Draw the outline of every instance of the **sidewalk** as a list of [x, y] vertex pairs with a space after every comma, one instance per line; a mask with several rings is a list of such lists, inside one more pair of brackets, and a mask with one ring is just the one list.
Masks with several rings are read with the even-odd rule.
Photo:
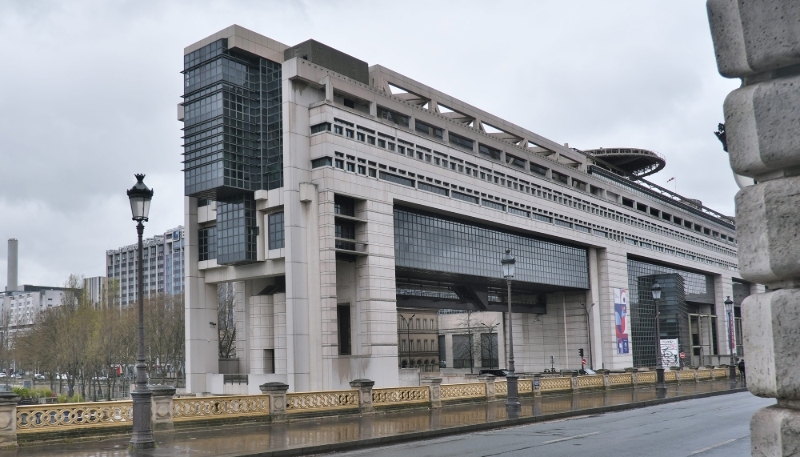
[[349, 416], [299, 421], [286, 424], [233, 425], [181, 431], [169, 436], [157, 436], [158, 448], [140, 454], [128, 453], [127, 448], [128, 436], [104, 441], [22, 447], [16, 450], [0, 451], [0, 457], [22, 456], [79, 457], [171, 456], [193, 457], [208, 456], [282, 456], [324, 453], [474, 431], [588, 414], [595, 414], [652, 405], [661, 403], [743, 391], [743, 387], [732, 388], [726, 380], [679, 385], [669, 385], [664, 398], [658, 398], [654, 387], [605, 391], [592, 391], [560, 396], [530, 397], [522, 399], [522, 407], [518, 418], [509, 419], [503, 401], [446, 406], [440, 409], [423, 409], [363, 416]]

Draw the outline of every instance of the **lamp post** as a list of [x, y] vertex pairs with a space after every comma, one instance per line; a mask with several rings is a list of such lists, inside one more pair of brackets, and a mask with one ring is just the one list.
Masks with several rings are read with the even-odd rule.
[[729, 295], [724, 303], [728, 319], [728, 334], [730, 358], [729, 369], [729, 376], [731, 384], [736, 383], [736, 372], [734, 352], [735, 348], [735, 339], [734, 316], [734, 310], [733, 306], [734, 304]]
[[660, 340], [661, 333], [660, 332], [660, 319], [659, 302], [661, 298], [661, 287], [656, 280], [651, 288], [653, 299], [655, 303], [655, 325], [656, 337], [655, 339], [657, 364], [656, 367], [656, 390], [664, 390], [666, 389], [661, 347]]
[[518, 395], [518, 378], [515, 372], [513, 346], [512, 313], [511, 288], [511, 284], [515, 274], [515, 260], [511, 253], [511, 249], [506, 249], [505, 253], [501, 261], [503, 271], [503, 275], [507, 282], [508, 316], [508, 343], [509, 353], [508, 358], [507, 393], [507, 400], [506, 404], [507, 408], [518, 409], [520, 406]]
[[130, 445], [134, 450], [150, 449], [155, 447], [151, 423], [151, 401], [152, 393], [148, 386], [144, 349], [143, 302], [143, 248], [142, 237], [144, 229], [143, 221], [148, 221], [149, 207], [154, 191], [143, 184], [144, 174], [136, 174], [137, 182], [127, 193], [130, 201], [132, 213], [132, 219], [137, 222], [138, 244], [137, 294], [138, 298], [138, 345], [135, 388], [131, 393], [133, 401], [133, 431]]

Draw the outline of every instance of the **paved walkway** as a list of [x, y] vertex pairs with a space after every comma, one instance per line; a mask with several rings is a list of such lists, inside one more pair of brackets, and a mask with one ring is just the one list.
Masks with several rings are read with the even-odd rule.
[[363, 416], [350, 416], [299, 421], [285, 424], [233, 425], [181, 431], [158, 439], [158, 448], [138, 455], [127, 451], [127, 438], [53, 445], [27, 446], [14, 450], [0, 452], [0, 457], [20, 456], [81, 457], [171, 456], [192, 457], [221, 456], [278, 456], [312, 454], [394, 443], [405, 441], [535, 422], [585, 414], [593, 414], [645, 406], [694, 397], [730, 393], [741, 389], [731, 389], [727, 380], [694, 384], [670, 385], [663, 399], [659, 398], [654, 387], [588, 392], [570, 395], [523, 399], [518, 418], [509, 418], [503, 401], [450, 406], [432, 410], [423, 409]]

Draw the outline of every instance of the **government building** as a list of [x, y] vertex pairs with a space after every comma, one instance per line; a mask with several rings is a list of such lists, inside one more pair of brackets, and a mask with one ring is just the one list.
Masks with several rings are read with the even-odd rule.
[[[665, 166], [665, 158], [651, 151], [629, 147], [581, 151], [543, 137], [381, 65], [373, 65], [313, 40], [290, 46], [234, 25], [184, 48], [184, 97], [177, 110], [184, 137], [187, 391], [201, 393], [258, 393], [260, 383], [276, 381], [288, 383], [291, 392], [349, 388], [349, 380], [369, 378], [379, 387], [399, 386], [402, 371], [416, 365], [424, 377], [442, 370], [506, 366], [507, 294], [500, 261], [507, 248], [517, 261], [512, 287], [512, 331], [517, 373], [580, 369], [582, 349], [588, 366], [613, 370], [656, 365], [656, 313], [651, 287], [657, 282], [663, 291], [660, 301], [660, 340], [676, 340], [688, 366], [727, 363], [730, 337], [724, 303], [729, 295], [735, 303], [736, 328], [742, 299], [761, 287], [742, 280], [738, 272], [735, 220], [644, 179]], [[238, 369], [218, 358], [217, 284], [234, 283]], [[469, 344], [480, 339], [490, 346], [475, 349]], [[476, 313], [494, 313], [488, 318], [471, 318]]]

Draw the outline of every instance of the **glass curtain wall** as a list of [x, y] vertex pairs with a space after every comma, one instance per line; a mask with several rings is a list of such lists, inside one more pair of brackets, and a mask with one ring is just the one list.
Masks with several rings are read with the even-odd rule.
[[[699, 350], [698, 363], [704, 356], [718, 354], [716, 329], [711, 320], [715, 314], [714, 303], [715, 294], [713, 276], [673, 268], [628, 258], [629, 306], [631, 317], [631, 339], [634, 367], [654, 367], [657, 360], [655, 302], [652, 297], [651, 287], [656, 280], [662, 288], [662, 295], [659, 303], [661, 339], [677, 339], [681, 351], [692, 355]], [[701, 321], [708, 323], [701, 328], [696, 323]], [[694, 319], [695, 325], [690, 325], [690, 316]]]

